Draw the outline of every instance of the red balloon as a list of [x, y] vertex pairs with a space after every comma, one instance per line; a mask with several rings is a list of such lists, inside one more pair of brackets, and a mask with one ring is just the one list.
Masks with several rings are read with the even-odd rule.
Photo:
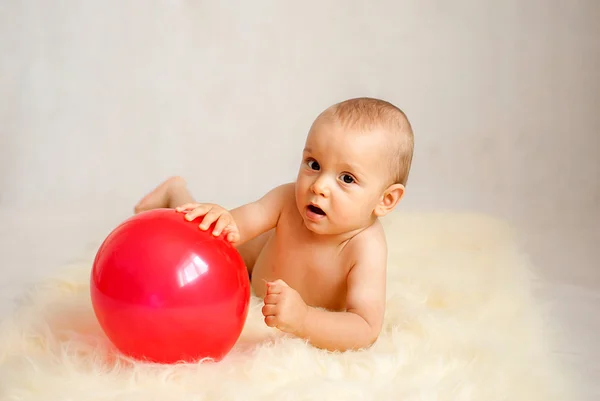
[[94, 312], [100, 325], [110, 340], [121, 352], [134, 358], [160, 363], [193, 362], [206, 357], [219, 361], [229, 352], [239, 338], [248, 314], [250, 291], [248, 272], [239, 253], [223, 236], [216, 237], [198, 227], [200, 220], [186, 221], [183, 214], [171, 209], [157, 209], [137, 214], [124, 221], [109, 234], [98, 250], [92, 267], [90, 293]]

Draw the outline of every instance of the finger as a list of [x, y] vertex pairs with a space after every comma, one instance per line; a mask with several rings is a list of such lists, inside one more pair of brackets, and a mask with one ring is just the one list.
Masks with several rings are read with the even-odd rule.
[[281, 294], [282, 290], [283, 287], [275, 282], [267, 282], [267, 294]]
[[272, 282], [267, 282], [267, 292], [271, 291], [274, 293], [280, 293], [285, 290], [283, 289], [290, 286], [284, 281], [280, 279], [278, 279]]
[[217, 236], [221, 234], [222, 231], [226, 228], [231, 225], [231, 218], [227, 215], [221, 215], [218, 219], [213, 230], [213, 235]]
[[276, 304], [279, 299], [279, 294], [269, 294], [265, 296], [264, 301], [265, 304]]
[[175, 208], [176, 211], [179, 212], [187, 211], [192, 210], [200, 206], [202, 206], [198, 203], [186, 203]]
[[238, 242], [240, 239], [239, 231], [238, 233], [236, 229], [236, 231], [229, 231], [227, 235], [227, 240], [232, 243]]
[[204, 216], [202, 221], [199, 227], [204, 230], [208, 229], [212, 223], [216, 221], [219, 217], [220, 215], [219, 211], [218, 211], [214, 209], [210, 209]]
[[264, 316], [275, 316], [276, 314], [276, 305], [268, 304], [266, 305], [264, 305], [261, 311]]
[[211, 206], [207, 205], [200, 205], [192, 209], [187, 211], [187, 213], [184, 217], [189, 221], [191, 221], [195, 219], [200, 216], [204, 215], [206, 213], [210, 210]]
[[273, 284], [276, 285], [284, 287], [289, 287], [287, 283], [283, 280], [282, 279], [278, 279], [274, 281]]
[[235, 242], [239, 241], [241, 236], [240, 235], [237, 225], [233, 222], [225, 228], [225, 231], [230, 235], [232, 239], [233, 240], [230, 241]]
[[267, 326], [272, 327], [277, 327], [278, 321], [276, 317], [274, 316], [266, 316], [264, 320]]

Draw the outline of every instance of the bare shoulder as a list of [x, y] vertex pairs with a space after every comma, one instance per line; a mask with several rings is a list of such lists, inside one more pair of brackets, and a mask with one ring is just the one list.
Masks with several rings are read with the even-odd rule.
[[285, 183], [277, 186], [273, 188], [264, 195], [260, 200], [266, 200], [264, 199], [271, 200], [276, 199], [280, 201], [284, 201], [289, 199], [290, 197], [294, 195], [295, 189], [295, 185], [294, 181], [289, 183]]
[[284, 212], [290, 200], [290, 197], [294, 197], [294, 183], [287, 183], [275, 187], [269, 191], [255, 203], [259, 205], [268, 213], [272, 211], [277, 211], [277, 214]]
[[370, 265], [374, 268], [381, 267], [385, 268], [387, 260], [387, 243], [384, 229], [381, 223], [377, 220], [376, 222], [353, 238], [347, 245], [347, 255], [352, 266], [363, 265]]
[[281, 217], [286, 211], [289, 200], [289, 194], [294, 192], [294, 184], [283, 184], [272, 189], [265, 194], [259, 199], [255, 201], [234, 209], [230, 211], [240, 231], [240, 238], [238, 242], [238, 246], [278, 226]]
[[295, 201], [295, 188], [296, 186], [295, 182], [290, 182], [281, 185], [277, 188], [283, 198], [287, 201]]
[[269, 194], [265, 195], [271, 197], [277, 201], [282, 214], [287, 217], [290, 211], [295, 209], [296, 205], [295, 196], [295, 182], [290, 182], [278, 186], [272, 189]]

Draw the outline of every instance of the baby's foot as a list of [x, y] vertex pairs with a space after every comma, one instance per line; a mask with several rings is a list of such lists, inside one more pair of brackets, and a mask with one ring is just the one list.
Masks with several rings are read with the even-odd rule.
[[135, 214], [145, 211], [160, 208], [166, 208], [170, 207], [172, 194], [175, 189], [179, 187], [185, 187], [187, 184], [183, 178], [178, 176], [168, 178], [138, 202], [134, 209]]

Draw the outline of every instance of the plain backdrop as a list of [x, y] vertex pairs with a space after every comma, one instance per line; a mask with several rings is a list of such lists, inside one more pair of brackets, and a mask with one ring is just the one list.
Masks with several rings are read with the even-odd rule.
[[315, 117], [330, 104], [352, 97], [373, 95], [393, 102], [407, 113], [416, 133], [415, 158], [401, 211], [483, 212], [505, 219], [517, 227], [522, 243], [548, 281], [541, 293], [555, 304], [554, 315], [570, 335], [557, 351], [590, 385], [589, 400], [600, 399], [598, 334], [600, 323], [600, 121], [600, 2], [596, 0], [444, 0], [316, 1], [160, 1], [0, 0], [0, 315], [11, 308], [20, 294], [56, 267], [80, 255], [87, 243], [97, 244], [117, 223], [131, 214], [135, 202], [169, 175], [184, 175], [197, 199], [233, 206], [256, 199], [272, 187], [295, 178], [306, 133]]
[[367, 2], [327, 1], [286, 2], [182, 1], [3, 1], [0, 13], [0, 206], [7, 208], [98, 208], [109, 213], [112, 208], [131, 208], [134, 202], [170, 174], [186, 176], [197, 198], [232, 205], [253, 200], [275, 185], [294, 179], [307, 130], [317, 114], [332, 103], [354, 96], [376, 96], [392, 101], [406, 112], [415, 128], [416, 142], [414, 165], [402, 208], [430, 210], [479, 210], [534, 224], [574, 224], [600, 218], [600, 112], [600, 3], [593, 1], [502, 0], [494, 1], [389, 1]]

